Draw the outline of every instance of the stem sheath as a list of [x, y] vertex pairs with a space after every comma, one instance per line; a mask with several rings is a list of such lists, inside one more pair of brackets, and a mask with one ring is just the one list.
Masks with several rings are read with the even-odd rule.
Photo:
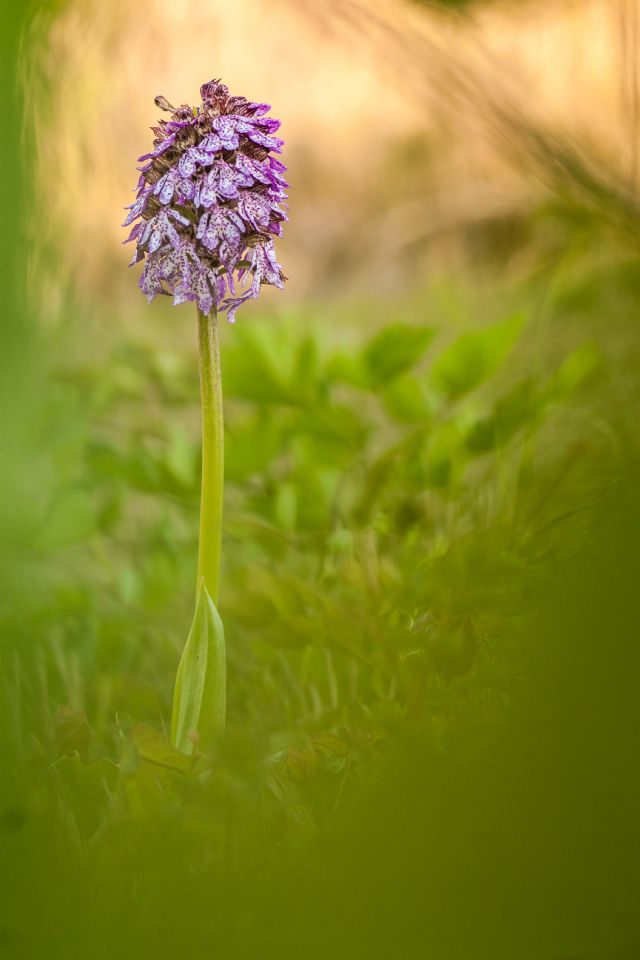
[[203, 580], [213, 603], [218, 604], [222, 528], [224, 463], [223, 410], [218, 321], [215, 308], [205, 315], [198, 307], [198, 322], [202, 423], [202, 468], [197, 589]]

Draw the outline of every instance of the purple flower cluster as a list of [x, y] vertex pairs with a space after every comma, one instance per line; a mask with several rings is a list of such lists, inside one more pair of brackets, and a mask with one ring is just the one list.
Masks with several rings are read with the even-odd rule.
[[282, 288], [285, 278], [275, 258], [274, 236], [282, 236], [282, 222], [288, 219], [283, 204], [287, 198], [283, 164], [271, 154], [281, 152], [283, 141], [274, 135], [281, 122], [266, 116], [270, 105], [249, 102], [243, 97], [230, 97], [228, 88], [217, 79], [201, 86], [202, 105], [194, 108], [184, 105], [176, 109], [162, 97], [155, 98], [156, 106], [171, 113], [171, 120], [163, 120], [154, 128], [154, 151], [143, 156], [136, 202], [130, 205], [124, 227], [136, 221], [126, 242], [136, 240], [136, 252], [130, 264], [145, 260], [139, 286], [150, 301], [158, 294], [173, 294], [174, 304], [195, 300], [205, 314], [213, 308], [226, 311], [231, 323], [240, 304], [258, 296], [263, 282]]

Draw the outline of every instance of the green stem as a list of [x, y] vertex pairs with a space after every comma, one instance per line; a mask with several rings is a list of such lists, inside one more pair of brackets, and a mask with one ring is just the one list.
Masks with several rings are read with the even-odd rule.
[[197, 588], [203, 580], [213, 603], [218, 604], [222, 527], [224, 460], [223, 409], [218, 323], [216, 311], [214, 307], [208, 315], [198, 309], [198, 318], [202, 420], [202, 471]]

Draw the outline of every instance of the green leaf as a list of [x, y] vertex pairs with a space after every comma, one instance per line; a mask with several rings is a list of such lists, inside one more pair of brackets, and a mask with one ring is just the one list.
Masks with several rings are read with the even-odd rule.
[[225, 353], [225, 362], [223, 374], [225, 397], [234, 397], [260, 404], [271, 403], [288, 403], [292, 401], [291, 392], [286, 376], [290, 362], [287, 356], [279, 363], [277, 358], [273, 357], [269, 346], [258, 332], [254, 330], [248, 333], [244, 330], [231, 349]]
[[224, 631], [218, 612], [202, 580], [199, 588], [194, 619], [177, 672], [172, 714], [171, 742], [179, 750], [188, 755], [192, 755], [196, 739], [200, 748], [207, 748], [215, 737], [224, 729], [226, 709], [226, 665]]
[[325, 369], [325, 374], [329, 383], [345, 383], [364, 390], [368, 387], [368, 372], [359, 354], [351, 350], [340, 349], [333, 352], [327, 362]]
[[427, 393], [426, 387], [422, 380], [413, 374], [407, 374], [394, 380], [383, 392], [382, 399], [386, 410], [394, 419], [402, 423], [420, 423], [430, 419], [434, 412], [434, 405]]
[[597, 345], [591, 342], [586, 342], [580, 346], [567, 357], [553, 375], [548, 388], [549, 396], [555, 400], [561, 400], [567, 397], [601, 367], [603, 362], [602, 354]]
[[370, 384], [375, 389], [385, 387], [389, 382], [415, 365], [422, 357], [433, 339], [435, 331], [431, 328], [413, 326], [406, 324], [396, 324], [385, 328], [369, 342], [363, 354]]
[[318, 404], [303, 413], [292, 426], [291, 450], [295, 451], [299, 464], [321, 464], [343, 468], [362, 450], [366, 442], [368, 431], [360, 416], [350, 407], [340, 404]]
[[520, 314], [481, 330], [464, 334], [454, 341], [438, 358], [431, 369], [431, 380], [435, 387], [450, 399], [455, 399], [474, 389], [489, 378], [507, 358], [523, 327], [524, 319]]
[[470, 452], [480, 454], [493, 450], [509, 441], [525, 425], [535, 423], [545, 404], [539, 394], [535, 382], [530, 378], [517, 384], [506, 394], [498, 399], [491, 414], [475, 422], [467, 433], [466, 446]]
[[184, 754], [171, 745], [164, 734], [154, 728], [144, 724], [136, 724], [130, 733], [130, 740], [134, 744], [141, 759], [153, 765], [185, 773], [190, 772], [192, 762], [186, 758]]

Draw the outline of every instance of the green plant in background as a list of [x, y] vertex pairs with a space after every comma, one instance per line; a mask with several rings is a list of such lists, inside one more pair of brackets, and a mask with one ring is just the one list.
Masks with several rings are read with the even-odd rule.
[[[78, 941], [106, 960], [127, 930], [123, 956], [199, 956], [203, 943], [260, 956], [327, 956], [331, 943], [345, 940], [344, 957], [389, 955], [393, 936], [408, 956], [426, 944], [440, 957], [453, 927], [462, 942], [451, 956], [511, 960], [531, 940], [530, 960], [557, 953], [565, 916], [584, 933], [560, 941], [567, 955], [589, 956], [579, 944], [612, 926], [595, 911], [579, 924], [575, 918], [611, 875], [605, 852], [587, 891], [582, 868], [591, 864], [587, 834], [600, 797], [588, 758], [611, 755], [601, 724], [625, 712], [598, 684], [620, 689], [608, 651], [623, 644], [610, 600], [600, 624], [585, 606], [586, 632], [555, 613], [539, 627], [529, 620], [532, 600], [559, 571], [558, 592], [578, 554], [590, 568], [591, 502], [621, 465], [610, 455], [602, 352], [589, 345], [608, 303], [634, 302], [635, 271], [597, 270], [588, 257], [565, 282], [553, 307], [553, 322], [566, 339], [539, 347], [540, 284], [494, 283], [490, 305], [456, 285], [437, 285], [394, 307], [353, 304], [327, 317], [308, 306], [239, 326], [225, 345], [225, 622], [231, 635], [228, 732], [212, 746], [216, 772], [212, 777], [153, 728], [169, 713], [176, 643], [191, 602], [199, 478], [198, 399], [191, 348], [165, 349], [142, 321], [92, 359], [74, 357], [59, 343], [40, 439], [55, 438], [42, 508], [38, 591], [15, 626], [42, 652], [32, 673], [21, 664], [17, 697], [28, 788], [5, 817], [14, 885], [5, 903], [6, 927], [28, 957], [42, 953], [40, 936], [29, 921], [31, 901], [19, 896], [21, 877], [56, 919], [45, 953], [55, 958]], [[525, 861], [521, 898], [558, 920], [535, 929], [517, 902], [505, 923], [504, 902]], [[537, 797], [547, 782], [563, 784], [562, 820], [538, 820]], [[563, 888], [546, 892], [564, 854], [576, 867]], [[574, 715], [574, 697], [588, 704], [588, 740]], [[343, 930], [345, 897], [363, 911]], [[372, 929], [377, 945], [361, 951], [358, 939]], [[526, 660], [541, 650], [532, 687]], [[616, 719], [621, 755], [630, 738]], [[563, 914], [548, 909], [561, 898]]]
[[[173, 294], [174, 303], [197, 302], [202, 416], [202, 474], [196, 612], [178, 670], [172, 712], [171, 741], [180, 751], [191, 754], [195, 745], [207, 749], [217, 733], [224, 729], [226, 709], [226, 662], [224, 632], [217, 608], [221, 552], [224, 470], [224, 430], [218, 311], [226, 311], [232, 323], [238, 308], [247, 300], [258, 296], [262, 282], [282, 287], [284, 278], [275, 258], [273, 236], [280, 235], [285, 213], [281, 205], [286, 198], [283, 166], [271, 153], [280, 151], [283, 141], [273, 136], [280, 122], [265, 116], [270, 106], [230, 96], [228, 88], [217, 79], [201, 86], [201, 106], [175, 108], [162, 96], [155, 97], [156, 106], [172, 115], [155, 127], [154, 150], [143, 157], [137, 196], [123, 225], [136, 221], [128, 239], [137, 241], [132, 264], [145, 260], [139, 285], [150, 301], [158, 294]], [[234, 286], [249, 277], [252, 283], [239, 295]]]

